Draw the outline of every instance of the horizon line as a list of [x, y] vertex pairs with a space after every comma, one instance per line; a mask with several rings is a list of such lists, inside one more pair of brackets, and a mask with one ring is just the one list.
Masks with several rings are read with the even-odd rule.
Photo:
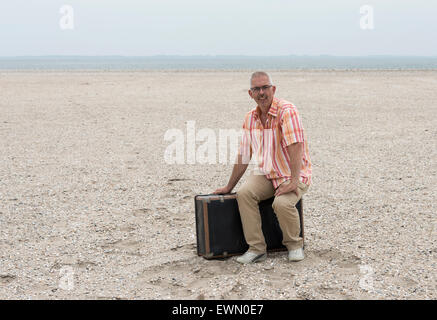
[[93, 58], [103, 57], [124, 58], [143, 58], [166, 57], [205, 57], [209, 58], [222, 57], [234, 57], [255, 58], [272, 57], [276, 58], [295, 57], [315, 57], [313, 58], [321, 57], [344, 58], [364, 58], [387, 57], [410, 58], [437, 58], [437, 55], [402, 55], [386, 54], [364, 55], [341, 55], [321, 54], [317, 55], [303, 54], [275, 55], [248, 55], [226, 54], [221, 54], [217, 55], [213, 54], [203, 54], [187, 55], [167, 54], [145, 55], [58, 55], [27, 55], [5, 56], [0, 56], [0, 59], [9, 58], [45, 58], [49, 57], [64, 58], [74, 57]]

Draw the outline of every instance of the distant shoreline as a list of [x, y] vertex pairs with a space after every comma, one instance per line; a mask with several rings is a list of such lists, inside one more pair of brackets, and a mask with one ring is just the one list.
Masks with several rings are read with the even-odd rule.
[[437, 69], [437, 57], [433, 56], [427, 57], [401, 56], [363, 56], [359, 57], [347, 56], [264, 56], [160, 56], [138, 57], [108, 56], [45, 56], [31, 57], [0, 57], [0, 70], [67, 70], [134, 71], [148, 71], [157, 70], [170, 71], [183, 70], [187, 71], [240, 70], [270, 70], [274, 71], [289, 70], [424, 70]]
[[28, 55], [6, 56], [0, 56], [0, 59], [22, 59], [35, 58], [48, 59], [59, 58], [63, 59], [74, 58], [84, 58], [82, 59], [97, 58], [126, 59], [130, 58], [134, 59], [141, 58], [147, 59], [154, 58], [173, 59], [177, 58], [188, 59], [212, 59], [221, 58], [225, 59], [244, 58], [251, 58], [255, 59], [262, 58], [367, 58], [432, 58], [437, 59], [437, 55], [383, 55], [385, 54], [377, 55], [364, 55], [360, 56], [346, 55], [295, 55], [291, 54], [289, 55], [275, 55], [271, 56], [259, 55], [147, 55], [130, 56], [128, 55]]
[[[136, 69], [138, 70], [130, 69], [107, 69], [109, 70], [101, 69], [0, 69], [0, 73], [74, 73], [140, 73], [144, 72], [159, 73], [163, 72], [176, 73], [203, 73], [236, 72], [252, 72], [257, 68], [249, 69]], [[374, 68], [366, 69], [330, 69], [326, 68], [316, 69], [262, 69], [267, 72], [429, 72], [437, 72], [437, 67], [433, 68], [427, 69], [412, 68], [412, 69], [405, 68], [401, 69], [378, 69]]]

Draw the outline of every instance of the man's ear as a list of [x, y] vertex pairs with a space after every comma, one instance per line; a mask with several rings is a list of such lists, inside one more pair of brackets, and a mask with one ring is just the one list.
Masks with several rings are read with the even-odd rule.
[[248, 90], [248, 92], [249, 96], [253, 99], [252, 91], [250, 90]]
[[276, 90], [276, 86], [272, 86], [273, 92], [273, 96], [275, 94]]

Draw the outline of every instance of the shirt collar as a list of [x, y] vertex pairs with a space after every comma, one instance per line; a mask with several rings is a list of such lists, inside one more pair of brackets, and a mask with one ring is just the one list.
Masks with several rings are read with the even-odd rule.
[[[273, 115], [271, 116], [277, 117], [278, 105], [278, 99], [274, 97], [271, 105], [269, 109], [268, 114]], [[256, 111], [255, 113], [258, 118], [260, 117], [261, 111], [260, 107], [258, 106], [256, 107]]]
[[272, 104], [269, 109], [268, 113], [275, 117], [277, 116], [278, 104], [278, 100], [274, 96]]

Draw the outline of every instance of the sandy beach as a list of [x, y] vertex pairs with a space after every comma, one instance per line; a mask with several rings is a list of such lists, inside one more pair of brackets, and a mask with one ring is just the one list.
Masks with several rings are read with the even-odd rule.
[[244, 266], [233, 260], [208, 261], [196, 255], [194, 195], [209, 193], [226, 184], [233, 164], [212, 164], [166, 164], [163, 154], [170, 143], [163, 138], [169, 128], [186, 132], [187, 122], [194, 121], [196, 129], [209, 128], [218, 134], [220, 129], [241, 129], [244, 115], [254, 106], [247, 93], [250, 71], [47, 72], [0, 72], [0, 299], [390, 299], [436, 299], [437, 207], [437, 71], [326, 71], [271, 71], [277, 89], [277, 96], [293, 102], [299, 109], [307, 135], [313, 167], [313, 185], [304, 198], [306, 260], [289, 264], [285, 252], [270, 254], [265, 262]]

